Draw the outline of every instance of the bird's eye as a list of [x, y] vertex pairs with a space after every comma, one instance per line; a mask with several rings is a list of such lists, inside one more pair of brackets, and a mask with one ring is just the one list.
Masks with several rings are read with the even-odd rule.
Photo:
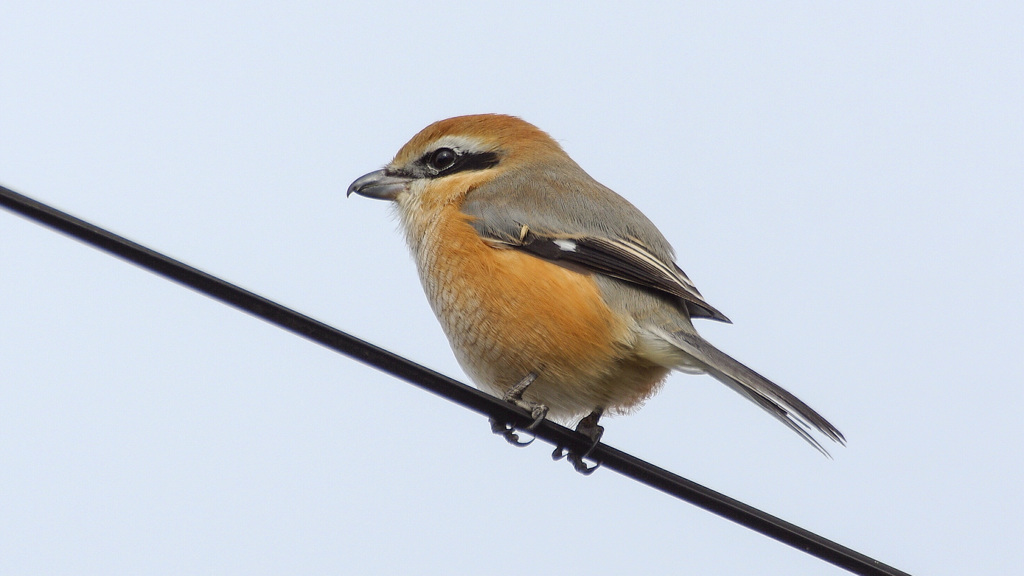
[[457, 158], [457, 155], [455, 151], [449, 148], [439, 148], [431, 154], [428, 160], [428, 166], [433, 169], [439, 171], [443, 171], [454, 165]]

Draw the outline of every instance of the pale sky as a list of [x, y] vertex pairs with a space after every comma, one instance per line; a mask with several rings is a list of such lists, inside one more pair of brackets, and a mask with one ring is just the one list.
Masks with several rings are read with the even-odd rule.
[[[478, 2], [261, 5], [229, 2], [67, 3], [7, 1], [0, 10], [0, 183], [465, 381], [427, 303], [395, 221], [385, 203], [343, 195], [351, 180], [386, 163], [411, 136], [432, 121], [459, 114], [497, 112], [519, 115], [552, 134], [584, 169], [646, 212], [675, 246], [680, 266], [733, 325], [697, 321], [705, 337], [805, 400], [838, 426], [850, 441], [826, 460], [783, 426], [709, 377], [678, 374], [637, 414], [605, 420], [605, 442], [915, 575], [1011, 574], [1024, 565], [1024, 96], [1024, 5], [1017, 3], [668, 3], [653, 9], [622, 3], [486, 5]], [[516, 450], [490, 432], [485, 418], [0, 209], [0, 574], [474, 574], [481, 573], [826, 575], [846, 572], [604, 469], [587, 478], [550, 459], [546, 443]]]

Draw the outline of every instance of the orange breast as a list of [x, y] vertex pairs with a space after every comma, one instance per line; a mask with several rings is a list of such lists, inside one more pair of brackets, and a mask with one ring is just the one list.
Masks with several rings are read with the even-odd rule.
[[429, 300], [464, 370], [482, 387], [499, 395], [531, 372], [538, 375], [525, 397], [548, 405], [553, 416], [573, 417], [599, 406], [612, 410], [627, 408], [647, 398], [668, 371], [638, 359], [631, 351], [633, 338], [630, 319], [617, 316], [604, 302], [592, 276], [572, 271], [517, 250], [496, 248], [484, 242], [462, 213], [450, 205], [432, 224], [416, 254], [421, 278]]

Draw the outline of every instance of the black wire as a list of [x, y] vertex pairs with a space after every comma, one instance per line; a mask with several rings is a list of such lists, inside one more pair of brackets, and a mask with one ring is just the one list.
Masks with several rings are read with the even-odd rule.
[[[525, 428], [532, 420], [529, 413], [510, 404], [278, 304], [32, 199], [0, 186], [0, 204], [14, 212], [38, 222], [295, 333], [416, 385], [496, 420]], [[721, 516], [857, 574], [877, 576], [908, 576], [901, 571], [811, 532], [604, 444], [599, 444], [590, 453], [590, 457], [607, 468]], [[583, 454], [590, 446], [590, 438], [545, 419], [534, 431], [536, 437]]]

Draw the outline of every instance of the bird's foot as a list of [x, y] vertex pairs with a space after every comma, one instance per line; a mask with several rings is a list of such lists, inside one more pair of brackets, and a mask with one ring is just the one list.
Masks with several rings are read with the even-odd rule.
[[527, 441], [520, 441], [519, 436], [516, 432], [515, 428], [509, 424], [500, 422], [494, 419], [488, 419], [493, 433], [501, 436], [508, 442], [514, 446], [521, 447], [525, 447], [531, 444], [536, 438], [536, 436]]
[[[542, 404], [524, 399], [523, 395], [527, 389], [537, 378], [537, 374], [531, 372], [504, 394], [503, 400], [529, 411], [533, 420], [531, 424], [526, 427], [526, 431], [532, 431], [543, 421], [548, 412], [548, 407]], [[527, 446], [533, 442], [535, 438], [525, 442], [520, 441], [514, 426], [491, 419], [490, 423], [492, 432], [501, 436], [514, 446], [523, 447]]]
[[604, 431], [603, 427], [598, 425], [598, 421], [603, 412], [603, 408], [597, 408], [577, 424], [576, 431], [589, 437], [593, 442], [583, 454], [578, 454], [569, 450], [562, 446], [558, 446], [551, 455], [555, 461], [565, 458], [571, 463], [576, 471], [585, 475], [590, 475], [600, 466], [600, 462], [596, 460], [593, 466], [588, 466], [584, 461], [599, 443]]

